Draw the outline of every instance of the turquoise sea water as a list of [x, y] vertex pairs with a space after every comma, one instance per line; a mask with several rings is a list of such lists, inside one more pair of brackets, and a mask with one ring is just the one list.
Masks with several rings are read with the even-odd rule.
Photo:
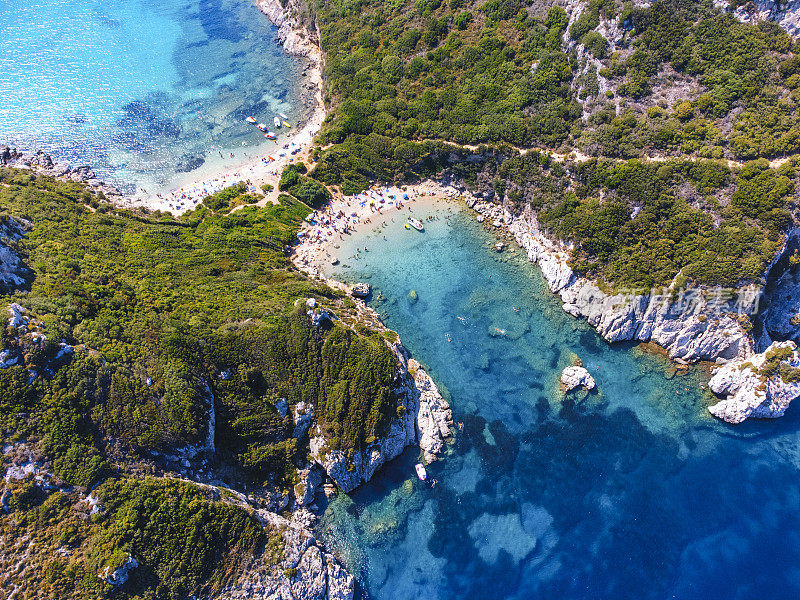
[[[363, 597], [385, 599], [786, 598], [800, 598], [800, 412], [793, 406], [781, 420], [746, 423], [736, 428], [714, 420], [704, 409], [711, 397], [699, 388], [705, 381], [700, 373], [677, 374], [665, 360], [628, 345], [608, 346], [589, 326], [562, 313], [558, 301], [547, 291], [538, 269], [518, 254], [496, 254], [490, 249], [495, 240], [455, 203], [415, 212], [427, 224], [425, 234], [404, 230], [397, 210], [387, 214], [387, 227], [366, 237], [346, 237], [339, 252], [343, 264], [329, 274], [351, 281], [366, 279], [375, 289], [372, 304], [449, 395], [456, 420], [464, 423], [448, 456], [428, 468], [436, 487], [416, 481], [412, 469], [418, 453], [411, 449], [350, 496], [339, 495], [327, 508], [318, 532], [337, 548], [358, 578]], [[598, 382], [598, 392], [565, 395], [558, 388], [558, 376], [577, 354]], [[415, 304], [407, 297], [412, 288], [419, 296]]]
[[235, 166], [275, 145], [244, 119], [251, 114], [272, 128], [272, 117], [283, 111], [295, 124], [307, 111], [299, 100], [304, 62], [286, 55], [274, 42], [275, 30], [250, 0], [0, 0], [0, 142], [44, 149], [69, 162], [92, 165], [105, 178], [120, 184], [130, 183], [150, 191], [166, 186], [189, 171], [199, 175], [224, 165]]

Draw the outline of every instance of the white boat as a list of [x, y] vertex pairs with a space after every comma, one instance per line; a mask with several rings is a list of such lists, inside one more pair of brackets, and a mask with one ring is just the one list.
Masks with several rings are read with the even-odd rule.
[[425, 468], [423, 464], [419, 463], [418, 462], [415, 466], [415, 470], [418, 477], [421, 481], [425, 481], [427, 478], [427, 473]]
[[257, 128], [263, 132], [266, 132], [268, 129], [267, 125], [262, 123], [258, 123], [257, 126]]
[[279, 117], [275, 116], [274, 119], [274, 124], [276, 128], [281, 128], [281, 122]]
[[257, 122], [256, 118], [252, 116], [250, 116], [246, 118], [247, 123], [256, 124]]
[[422, 223], [418, 220], [412, 217], [408, 217], [408, 224], [415, 229], [421, 232], [425, 230]]
[[269, 139], [274, 140], [276, 139], [276, 134], [273, 132], [268, 132], [264, 134], [265, 137]]
[[279, 113], [279, 116], [283, 119], [289, 120], [287, 119], [289, 118], [286, 114], [282, 113]]

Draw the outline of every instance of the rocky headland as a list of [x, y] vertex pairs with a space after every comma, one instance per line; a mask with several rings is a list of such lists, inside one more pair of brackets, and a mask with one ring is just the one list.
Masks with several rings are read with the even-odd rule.
[[708, 408], [712, 414], [730, 423], [740, 423], [748, 418], [775, 418], [783, 416], [790, 403], [800, 395], [800, 360], [795, 342], [790, 341], [772, 343], [764, 352], [752, 355], [746, 359], [738, 359], [718, 368], [708, 384], [714, 393], [722, 396], [723, 400]]

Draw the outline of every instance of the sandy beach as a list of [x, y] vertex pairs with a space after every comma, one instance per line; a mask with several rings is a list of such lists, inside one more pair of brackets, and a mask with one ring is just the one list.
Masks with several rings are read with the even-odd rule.
[[[193, 178], [190, 173], [170, 190], [126, 198], [120, 204], [137, 206], [179, 214], [194, 209], [206, 196], [241, 182], [248, 183], [248, 190], [264, 197], [258, 204], [263, 206], [278, 199], [278, 183], [282, 171], [288, 164], [298, 161], [309, 163], [314, 138], [320, 130], [327, 113], [323, 98], [322, 67], [322, 54], [312, 39], [276, 0], [257, 0], [256, 5], [279, 29], [278, 37], [287, 53], [305, 57], [310, 63], [307, 81], [313, 89], [311, 103], [306, 95], [305, 101], [311, 105], [311, 114], [305, 121], [298, 123], [296, 132], [289, 136], [280, 138], [275, 146], [242, 163], [235, 166], [221, 168], [200, 178]], [[266, 184], [272, 185], [273, 191], [266, 193], [260, 188]]]
[[338, 243], [347, 235], [356, 235], [370, 229], [381, 227], [389, 219], [414, 217], [414, 209], [424, 203], [432, 203], [460, 196], [461, 192], [451, 187], [446, 187], [434, 181], [425, 181], [419, 184], [403, 186], [376, 186], [354, 196], [336, 196], [329, 204], [309, 215], [298, 234], [300, 242], [295, 248], [292, 259], [298, 268], [314, 276], [323, 275], [322, 271], [335, 260]]

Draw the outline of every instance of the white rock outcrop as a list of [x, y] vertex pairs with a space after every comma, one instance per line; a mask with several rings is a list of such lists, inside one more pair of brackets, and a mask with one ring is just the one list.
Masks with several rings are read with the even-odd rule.
[[582, 386], [588, 390], [591, 390], [595, 388], [595, 381], [588, 371], [583, 366], [568, 366], [563, 371], [560, 380], [567, 392]]
[[0, 293], [10, 291], [24, 284], [27, 278], [31, 276], [31, 272], [20, 257], [6, 242], [15, 242], [21, 239], [25, 233], [25, 228], [31, 224], [6, 216], [0, 216]]
[[[800, 33], [800, 0], [751, 0], [736, 7], [733, 13], [736, 18], [743, 22], [755, 22], [761, 20], [771, 20], [776, 22], [791, 35], [796, 36]], [[719, 3], [725, 9], [724, 3], [720, 1]]]
[[738, 359], [716, 369], [708, 385], [714, 393], [725, 397], [721, 401], [708, 409], [711, 414], [729, 423], [740, 423], [748, 418], [776, 418], [782, 416], [792, 401], [800, 396], [800, 360], [795, 342], [790, 341], [772, 343], [765, 352], [753, 355], [746, 359]]
[[138, 561], [129, 554], [128, 554], [122, 564], [116, 569], [112, 571], [110, 567], [106, 567], [98, 574], [99, 578], [107, 583], [117, 587], [126, 583], [130, 576], [130, 573], [139, 566]]
[[264, 526], [280, 532], [284, 544], [280, 562], [276, 565], [265, 564], [265, 556], [253, 557], [250, 563], [243, 566], [243, 573], [216, 596], [220, 600], [352, 600], [355, 589], [354, 579], [314, 537], [310, 531], [306, 511], [295, 512], [291, 521], [268, 511], [258, 510], [254, 513]]
[[300, 506], [306, 506], [312, 503], [319, 487], [322, 483], [323, 478], [320, 468], [316, 465], [312, 465], [311, 469], [297, 469], [299, 481], [294, 487], [295, 501]]
[[284, 0], [283, 4], [278, 0], [257, 0], [257, 6], [278, 29], [277, 37], [286, 51], [290, 54], [308, 57], [316, 62], [321, 64], [322, 55], [319, 46], [319, 36], [315, 23], [305, 22], [301, 19], [301, 15], [307, 14], [307, 9], [303, 4], [302, 0]]
[[390, 421], [385, 434], [379, 439], [352, 455], [350, 461], [344, 451], [330, 448], [327, 441], [318, 429], [310, 441], [311, 457], [321, 465], [343, 492], [350, 492], [363, 482], [369, 481], [378, 469], [386, 463], [400, 455], [407, 446], [418, 442], [427, 462], [432, 462], [444, 447], [446, 438], [452, 435], [452, 413], [448, 403], [444, 400], [432, 380], [417, 361], [408, 358], [402, 346], [394, 346], [395, 351], [401, 363], [396, 392], [402, 399], [404, 410]]

